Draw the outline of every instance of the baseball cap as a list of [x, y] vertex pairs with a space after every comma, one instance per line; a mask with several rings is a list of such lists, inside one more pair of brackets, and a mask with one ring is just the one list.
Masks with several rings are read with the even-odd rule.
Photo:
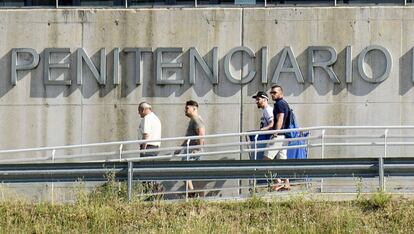
[[268, 100], [269, 99], [267, 94], [265, 93], [267, 92], [259, 91], [260, 92], [256, 92], [258, 93], [251, 98], [258, 98], [256, 97], [264, 98]]

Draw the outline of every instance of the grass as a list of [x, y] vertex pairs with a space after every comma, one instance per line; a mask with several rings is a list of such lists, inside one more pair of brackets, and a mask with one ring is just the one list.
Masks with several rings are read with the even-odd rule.
[[115, 183], [109, 183], [88, 194], [80, 192], [76, 202], [63, 204], [40, 203], [36, 204], [23, 201], [10, 201], [0, 203], [0, 233], [115, 233], [119, 232], [138, 233], [281, 233], [410, 233], [414, 228], [414, 201], [405, 199], [397, 199], [383, 193], [378, 193], [369, 198], [359, 198], [354, 201], [340, 202], [324, 202], [307, 200], [300, 196], [296, 196], [287, 201], [265, 200], [255, 197], [245, 201], [216, 202], [197, 200], [186, 202], [167, 203], [162, 201], [145, 202], [136, 200], [129, 203], [126, 198], [126, 194], [124, 185], [119, 186]]
[[[109, 174], [107, 183], [91, 192], [87, 192], [82, 188], [83, 182], [79, 183], [77, 202], [60, 204], [44, 203], [35, 203], [19, 200], [13, 200], [0, 202], [0, 233], [116, 233], [120, 232], [133, 233], [283, 233], [410, 233], [414, 228], [414, 200], [394, 198], [385, 193], [379, 192], [369, 197], [359, 195], [356, 200], [343, 202], [327, 202], [307, 200], [304, 195], [293, 196], [288, 200], [278, 201], [277, 197], [273, 200], [264, 200], [256, 196], [244, 201], [225, 201], [217, 202], [198, 200], [192, 200], [188, 202], [165, 202], [154, 196], [143, 196], [128, 203], [126, 184], [115, 182], [114, 176]], [[134, 190], [138, 193], [143, 193], [160, 190], [157, 184], [150, 183], [136, 184]]]

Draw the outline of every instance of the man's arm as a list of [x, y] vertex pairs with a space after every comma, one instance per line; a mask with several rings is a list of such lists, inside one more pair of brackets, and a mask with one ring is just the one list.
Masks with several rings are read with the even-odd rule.
[[260, 130], [264, 131], [273, 129], [273, 127], [274, 123], [273, 118], [269, 121], [269, 124], [268, 125], [261, 128]]
[[[142, 138], [142, 140], [146, 140], [149, 139], [149, 134], [147, 133], [143, 133]], [[147, 143], [145, 142], [146, 143], [141, 143], [140, 145], [140, 149], [146, 149], [147, 147]]]
[[[205, 136], [205, 128], [203, 127], [201, 127], [196, 129], [197, 136]], [[198, 143], [198, 145], [204, 145], [204, 138], [199, 138], [201, 139], [197, 139]], [[179, 146], [186, 147], [187, 145], [187, 141], [189, 140], [184, 140], [182, 144]], [[178, 154], [180, 153], [182, 149], [181, 149], [174, 151], [174, 154]]]
[[282, 128], [282, 126], [284, 117], [284, 113], [282, 112], [283, 113], [278, 113], [277, 115], [276, 126], [275, 130], [283, 129]]
[[[205, 128], [203, 127], [198, 128], [196, 129], [197, 135], [198, 136], [205, 136]], [[198, 138], [198, 144], [200, 145], [204, 145], [204, 138], [200, 138], [199, 140]]]

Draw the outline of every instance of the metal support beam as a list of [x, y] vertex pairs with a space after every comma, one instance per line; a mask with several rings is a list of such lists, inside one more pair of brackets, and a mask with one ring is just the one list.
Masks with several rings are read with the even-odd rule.
[[129, 161], [131, 162], [128, 162], [128, 201], [130, 202], [132, 199], [132, 189], [133, 173], [133, 162]]

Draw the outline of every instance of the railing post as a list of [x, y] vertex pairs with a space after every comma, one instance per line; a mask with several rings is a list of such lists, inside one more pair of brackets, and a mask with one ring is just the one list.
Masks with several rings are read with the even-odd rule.
[[384, 158], [388, 157], [387, 156], [387, 142], [388, 138], [387, 140], [388, 135], [388, 131], [390, 130], [386, 129], [385, 128], [384, 135]]
[[385, 129], [384, 134], [384, 155], [380, 155], [379, 160], [379, 183], [380, 191], [383, 192], [385, 191], [385, 186], [384, 169], [384, 158], [388, 157], [387, 156], [387, 140], [389, 129]]
[[326, 129], [323, 129], [322, 132], [321, 147], [321, 156], [322, 160], [324, 158], [325, 150], [325, 135]]
[[128, 163], [128, 186], [127, 184], [128, 188], [127, 187], [128, 191], [128, 201], [131, 202], [132, 198], [132, 189], [133, 173], [133, 163], [134, 162], [130, 161]]
[[[257, 141], [259, 134], [256, 134], [254, 140], [254, 146], [255, 148], [254, 153], [254, 160], [257, 160]], [[256, 190], [256, 179], [254, 179], [253, 182], [253, 192], [252, 194], [253, 196]]]
[[[322, 132], [321, 147], [321, 156], [322, 160], [324, 158], [325, 150], [325, 135], [326, 129], [323, 129]], [[321, 183], [320, 187], [321, 185], [320, 192], [322, 193], [324, 188], [323, 186], [323, 182], [324, 182], [323, 178], [321, 179]]]
[[55, 163], [55, 157], [56, 149], [53, 149], [52, 152], [52, 163]]
[[122, 161], [122, 154], [123, 148], [123, 144], [121, 144], [119, 148], [119, 160]]
[[[189, 161], [190, 157], [190, 153], [189, 148], [191, 139], [188, 139], [186, 143], [186, 160]], [[186, 180], [185, 188], [186, 196], [186, 201], [188, 201], [188, 195], [189, 193], [188, 188], [189, 184], [189, 180]]]
[[383, 192], [385, 191], [385, 187], [384, 172], [384, 165], [383, 158], [381, 155], [379, 158], [379, 163], [378, 161], [379, 167], [378, 165], [379, 171], [379, 183], [380, 191]]
[[257, 140], [259, 135], [257, 134], [256, 133], [254, 140], [254, 160], [257, 160]]
[[[51, 194], [52, 192], [51, 197], [51, 201], [53, 205], [54, 203], [54, 183], [52, 180], [51, 187]], [[53, 149], [52, 152], [52, 163], [55, 163], [55, 159], [56, 149]]]

